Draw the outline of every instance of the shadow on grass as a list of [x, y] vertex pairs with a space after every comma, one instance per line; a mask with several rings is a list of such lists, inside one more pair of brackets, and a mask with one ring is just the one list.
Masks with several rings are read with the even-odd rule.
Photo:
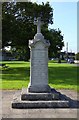
[[11, 80], [9, 81], [14, 80], [20, 80], [18, 81], [22, 80], [26, 80], [25, 81], [28, 79], [29, 81], [30, 72], [30, 68], [24, 67], [18, 67], [14, 68], [9, 68], [5, 70], [2, 71], [2, 80], [7, 80], [7, 81]]
[[[77, 67], [71, 66], [69, 67], [65, 66], [67, 67], [59, 66], [61, 67], [57, 66], [55, 67], [51, 66], [50, 68], [49, 66], [49, 84], [54, 85], [60, 85], [65, 87], [66, 88], [65, 86], [67, 85], [74, 86], [74, 85], [76, 86], [78, 85], [77, 76], [77, 72], [79, 71], [79, 67], [77, 70]], [[14, 66], [16, 67], [10, 67], [6, 69], [5, 68], [2, 72], [3, 76], [2, 74], [2, 80], [5, 81], [14, 81], [12, 80], [17, 81], [15, 80], [22, 81], [28, 81], [30, 76], [30, 68], [25, 66], [20, 66], [22, 67], [18, 66], [20, 67]]]

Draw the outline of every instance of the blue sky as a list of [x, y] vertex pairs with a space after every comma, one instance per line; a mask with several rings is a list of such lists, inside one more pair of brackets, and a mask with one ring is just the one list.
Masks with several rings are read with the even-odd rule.
[[[53, 8], [54, 9], [53, 14], [54, 14], [53, 16], [54, 20], [54, 24], [49, 26], [50, 28], [54, 28], [57, 29], [59, 28], [62, 32], [62, 36], [64, 33], [64, 44], [65, 46], [63, 47], [63, 51], [66, 51], [66, 45], [68, 41], [68, 50], [69, 52], [73, 51], [71, 52], [75, 52], [79, 51], [77, 48], [77, 2], [51, 2], [54, 0], [50, 0], [49, 4], [50, 2], [50, 4]], [[46, 3], [46, 0], [38, 0], [35, 2], [39, 3], [43, 2]]]
[[64, 33], [64, 41], [65, 47], [64, 45], [63, 51], [67, 50], [66, 49], [66, 45], [68, 41], [68, 51], [76, 52], [77, 50], [77, 3], [75, 2], [54, 2], [51, 4], [54, 10], [53, 13], [54, 11], [54, 17], [53, 15], [54, 19], [54, 24], [51, 26], [49, 27], [54, 28], [59, 28], [62, 32], [63, 35]]

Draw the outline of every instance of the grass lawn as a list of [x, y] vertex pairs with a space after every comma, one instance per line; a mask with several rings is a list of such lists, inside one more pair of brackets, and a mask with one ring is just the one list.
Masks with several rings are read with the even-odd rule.
[[[75, 66], [77, 65], [62, 63], [64, 64], [52, 63], [51, 60], [48, 64], [49, 76], [49, 84], [52, 88], [53, 87], [57, 89], [71, 89], [76, 90], [78, 88], [78, 92], [79, 90], [79, 89], [77, 86], [79, 85], [78, 83], [77, 76], [77, 71], [79, 71], [79, 67]], [[4, 63], [9, 67], [5, 68], [0, 67], [0, 69], [2, 72], [2, 89], [22, 89], [22, 87], [27, 87], [29, 82], [30, 76], [30, 64], [29, 62], [17, 61], [7, 61], [9, 62], [5, 61], [7, 62], [2, 62]], [[1, 79], [0, 81], [0, 90], [1, 88]]]

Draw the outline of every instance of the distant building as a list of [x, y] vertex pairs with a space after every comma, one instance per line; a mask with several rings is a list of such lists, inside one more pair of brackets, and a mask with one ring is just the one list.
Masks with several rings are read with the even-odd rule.
[[62, 52], [60, 53], [60, 57], [63, 61], [64, 60], [67, 58], [71, 58], [75, 59], [75, 53], [70, 52], [66, 53], [67, 52]]
[[13, 60], [14, 58], [14, 57], [10, 52], [3, 50], [4, 51], [0, 51], [0, 61], [1, 61], [4, 60], [2, 61], [7, 60]]

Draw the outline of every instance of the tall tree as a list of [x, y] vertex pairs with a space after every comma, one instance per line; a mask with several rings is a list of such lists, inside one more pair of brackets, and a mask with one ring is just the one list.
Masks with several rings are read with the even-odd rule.
[[[53, 56], [51, 55], [57, 53], [58, 49], [62, 49], [63, 45], [63, 41], [62, 43], [63, 37], [61, 35], [61, 31], [52, 30], [48, 30], [48, 24], [53, 24], [53, 10], [48, 1], [46, 4], [42, 3], [42, 5], [36, 3], [28, 2], [16, 2], [18, 3], [10, 2], [4, 2], [2, 6], [2, 43], [3, 41], [2, 45], [3, 49], [5, 46], [11, 46], [12, 48], [16, 48], [15, 51], [19, 51], [20, 53], [20, 49], [22, 51], [21, 53], [26, 56], [26, 59], [29, 59], [29, 55], [28, 40], [33, 38], [36, 32], [36, 27], [33, 23], [36, 18], [40, 16], [41, 18], [44, 22], [45, 23], [42, 27], [42, 32], [45, 37], [45, 38], [50, 40], [51, 44], [49, 51], [49, 57]], [[58, 48], [59, 47], [61, 48]], [[27, 52], [24, 52], [25, 51]]]
[[49, 4], [50, 3], [46, 3], [45, 6], [43, 2], [42, 5], [39, 5], [35, 3], [27, 2], [20, 2], [14, 3], [10, 2], [12, 3], [3, 3], [3, 15], [2, 13], [3, 17], [2, 24], [3, 30], [2, 28], [3, 38], [3, 48], [6, 45], [8, 45], [8, 43], [12, 45], [16, 45], [15, 44], [20, 46], [21, 45], [25, 45], [25, 42], [27, 45], [27, 40], [32, 39], [34, 35], [36, 32], [36, 26], [34, 26], [33, 22], [35, 21], [33, 20], [39, 16], [41, 16], [41, 18], [46, 24], [51, 23], [53, 23], [52, 19], [53, 15], [53, 13], [52, 9]]

